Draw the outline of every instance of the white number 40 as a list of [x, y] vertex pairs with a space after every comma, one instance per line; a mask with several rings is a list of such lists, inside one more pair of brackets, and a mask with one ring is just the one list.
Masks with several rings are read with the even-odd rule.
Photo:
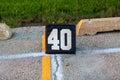
[[59, 49], [66, 50], [70, 50], [72, 47], [72, 38], [71, 35], [72, 37], [71, 30], [69, 29], [64, 29], [60, 30], [60, 41], [58, 38], [59, 34], [58, 33], [58, 29], [53, 29], [48, 37], [48, 44], [52, 44], [51, 49], [54, 50], [61, 50]]

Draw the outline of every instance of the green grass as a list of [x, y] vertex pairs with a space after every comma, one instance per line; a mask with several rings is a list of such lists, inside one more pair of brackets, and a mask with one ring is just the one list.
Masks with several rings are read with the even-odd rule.
[[44, 24], [49, 24], [54, 22], [59, 24], [64, 23], [77, 23], [80, 19], [85, 18], [108, 17], [120, 16], [120, 1], [118, 0], [0, 0], [0, 22], [4, 22], [13, 27], [19, 26], [23, 24], [38, 23]]

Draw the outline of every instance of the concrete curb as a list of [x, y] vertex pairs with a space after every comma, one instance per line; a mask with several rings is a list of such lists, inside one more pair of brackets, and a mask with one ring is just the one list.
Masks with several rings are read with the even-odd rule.
[[76, 31], [77, 35], [81, 35], [79, 36], [84, 35], [93, 35], [97, 33], [98, 32], [103, 32], [116, 30], [120, 30], [120, 17], [114, 17], [112, 18], [103, 18], [89, 19], [84, 19], [80, 20], [80, 21], [76, 26]]

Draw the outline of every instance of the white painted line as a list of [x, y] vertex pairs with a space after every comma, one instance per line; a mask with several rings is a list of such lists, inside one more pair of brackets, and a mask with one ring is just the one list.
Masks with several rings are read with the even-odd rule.
[[52, 71], [51, 69], [52, 73], [52, 76], [51, 74], [52, 78], [51, 80], [55, 80], [55, 76], [53, 75], [55, 75], [55, 71], [57, 66], [56, 64], [55, 55], [52, 55], [51, 58], [51, 67]]
[[59, 65], [57, 74], [56, 72], [57, 78], [57, 80], [64, 80], [63, 73], [64, 75], [63, 71], [62, 58], [62, 57], [58, 55], [57, 58], [58, 63]]
[[105, 54], [116, 53], [120, 53], [120, 48], [108, 48], [104, 49], [100, 49], [90, 50], [83, 50], [79, 51], [81, 50], [77, 51], [76, 50], [76, 54], [82, 54], [86, 53], [91, 54]]
[[[4, 55], [0, 56], [0, 59], [12, 59], [22, 58], [35, 57], [44, 56], [48, 55], [43, 52], [37, 52], [35, 53], [24, 53], [9, 55]], [[116, 53], [120, 52], [120, 48], [108, 48], [106, 49], [102, 49], [88, 50], [82, 50], [76, 51], [76, 54], [82, 54], [86, 53], [91, 54], [105, 54]], [[56, 55], [59, 60], [60, 56], [61, 55]], [[52, 62], [56, 61], [54, 59], [53, 57], [53, 59], [53, 61]], [[52, 55], [52, 57], [56, 56], [54, 55]], [[60, 59], [59, 61], [61, 61]], [[56, 63], [52, 63], [54, 64]], [[59, 57], [58, 58], [58, 56], [59, 56]]]
[[36, 57], [44, 56], [48, 55], [42, 52], [38, 52], [40, 53], [24, 53], [11, 55], [6, 55], [0, 56], [0, 59], [14, 59], [23, 58]]
[[50, 80], [64, 80], [63, 72], [62, 61], [61, 56], [59, 55], [52, 55], [51, 58], [52, 70], [51, 69], [52, 73], [52, 79]]

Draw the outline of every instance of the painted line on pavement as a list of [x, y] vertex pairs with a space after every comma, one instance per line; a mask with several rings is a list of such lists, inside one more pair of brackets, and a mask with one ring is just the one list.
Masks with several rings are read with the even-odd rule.
[[42, 76], [41, 80], [51, 80], [51, 61], [49, 60], [51, 60], [50, 56], [43, 56], [42, 59]]
[[62, 59], [61, 56], [56, 54], [57, 55], [51, 55], [51, 59], [52, 73], [52, 80], [64, 80], [63, 71], [62, 63]]
[[[0, 59], [12, 59], [23, 58], [36, 57], [47, 56], [48, 54], [43, 53], [45, 52], [35, 52], [37, 53], [33, 52], [35, 53], [22, 53], [18, 54], [6, 55], [2, 55], [1, 54]], [[117, 48], [111, 48], [101, 49], [87, 50], [78, 50], [77, 49], [76, 54], [82, 54], [86, 53], [93, 54], [105, 54], [116, 53], [120, 52], [120, 48], [119, 47]]]
[[91, 54], [107, 54], [116, 53], [120, 52], [120, 48], [119, 47], [117, 48], [112, 48], [100, 49], [88, 50], [83, 50], [79, 51], [81, 50], [77, 51], [76, 50], [76, 54], [82, 54], [86, 53]]
[[[37, 57], [42, 57], [42, 80], [64, 80], [63, 71], [62, 65], [62, 61], [61, 56], [56, 54], [54, 55], [48, 55], [43, 52], [38, 52], [40, 53], [24, 53], [20, 54], [8, 55], [4, 55], [0, 56], [0, 59], [17, 59], [22, 58]], [[108, 48], [106, 49], [102, 49], [88, 50], [82, 50], [76, 51], [76, 54], [82, 54], [86, 53], [91, 54], [105, 54], [116, 53], [120, 52], [120, 48]]]
[[24, 58], [35, 57], [39, 57], [47, 55], [48, 54], [43, 53], [45, 52], [40, 52], [38, 53], [24, 53], [18, 54], [8, 55], [4, 55], [0, 56], [0, 59], [15, 59]]

